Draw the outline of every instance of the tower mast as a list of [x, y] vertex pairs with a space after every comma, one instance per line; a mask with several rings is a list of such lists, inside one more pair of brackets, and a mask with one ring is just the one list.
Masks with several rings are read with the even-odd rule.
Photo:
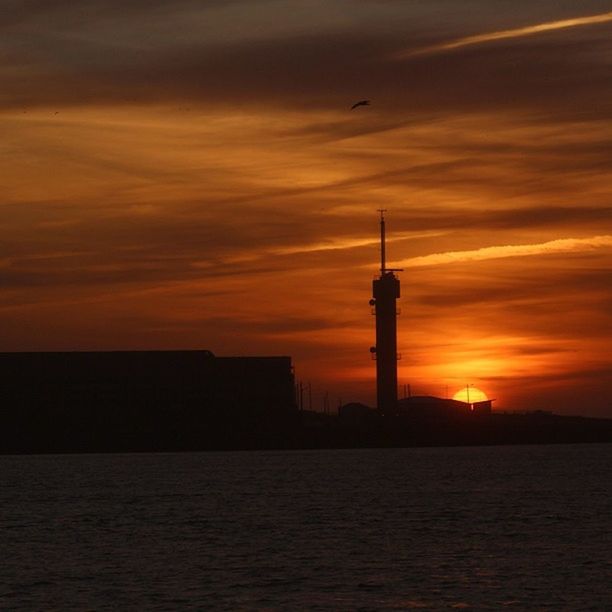
[[378, 211], [380, 214], [380, 231], [381, 253], [381, 267], [380, 269], [382, 277], [385, 273], [386, 266], [386, 262], [385, 229], [385, 223], [384, 214], [386, 211], [386, 209], [379, 209]]
[[386, 268], [386, 231], [384, 214], [386, 210], [380, 209], [380, 218], [381, 260], [380, 276], [373, 281], [373, 298], [370, 303], [375, 307], [376, 327], [376, 345], [370, 350], [376, 355], [377, 385], [377, 409], [384, 416], [396, 416], [398, 411], [397, 372], [397, 310], [396, 301], [400, 296], [400, 282], [394, 273], [402, 270]]

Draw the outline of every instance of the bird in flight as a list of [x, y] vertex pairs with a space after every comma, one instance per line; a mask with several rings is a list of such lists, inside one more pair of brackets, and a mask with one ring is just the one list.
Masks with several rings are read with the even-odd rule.
[[365, 106], [370, 105], [370, 100], [360, 100], [351, 106], [351, 110], [352, 110], [360, 106]]

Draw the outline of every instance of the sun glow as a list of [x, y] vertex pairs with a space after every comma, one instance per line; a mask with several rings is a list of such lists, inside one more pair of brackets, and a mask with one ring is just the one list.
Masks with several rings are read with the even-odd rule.
[[471, 404], [483, 401], [487, 401], [488, 399], [487, 395], [479, 389], [470, 385], [469, 385], [454, 394], [453, 399], [459, 401]]

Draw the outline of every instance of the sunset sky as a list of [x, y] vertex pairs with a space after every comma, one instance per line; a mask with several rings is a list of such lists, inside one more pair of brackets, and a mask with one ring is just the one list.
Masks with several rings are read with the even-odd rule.
[[[312, 382], [316, 407], [326, 389], [332, 400], [375, 402], [375, 368], [368, 349], [374, 342], [374, 321], [367, 303], [379, 261], [377, 208], [387, 208], [389, 264], [402, 268], [399, 328], [399, 379], [416, 394], [451, 395], [469, 383], [485, 391], [499, 410], [545, 409], [567, 414], [612, 415], [612, 0], [462, 0], [129, 0], [4, 0], [0, 12], [0, 350], [208, 349], [219, 355], [292, 355], [298, 379]], [[371, 99], [371, 106], [348, 110], [360, 99]]]

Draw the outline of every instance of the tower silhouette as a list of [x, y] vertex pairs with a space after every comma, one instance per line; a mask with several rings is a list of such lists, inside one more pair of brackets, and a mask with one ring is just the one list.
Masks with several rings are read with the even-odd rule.
[[385, 221], [384, 214], [387, 210], [381, 209], [380, 215], [381, 265], [379, 277], [373, 281], [373, 299], [369, 302], [375, 308], [376, 328], [376, 345], [370, 349], [376, 359], [377, 383], [377, 409], [384, 416], [395, 416], [398, 411], [397, 372], [397, 310], [396, 301], [400, 296], [400, 282], [394, 273], [402, 270], [386, 268]]

